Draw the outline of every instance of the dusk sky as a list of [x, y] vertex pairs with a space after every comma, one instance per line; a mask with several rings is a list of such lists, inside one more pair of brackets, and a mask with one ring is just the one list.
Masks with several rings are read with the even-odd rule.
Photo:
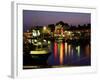
[[24, 10], [23, 13], [23, 27], [24, 31], [25, 31], [31, 27], [32, 26], [45, 26], [49, 24], [55, 24], [60, 21], [62, 21], [69, 24], [70, 25], [76, 25], [76, 27], [79, 23], [81, 25], [84, 24], [91, 23], [91, 14], [89, 13], [79, 13], [71, 12], [73, 13], [69, 12], [58, 12], [44, 11], [38, 11], [28, 10]]

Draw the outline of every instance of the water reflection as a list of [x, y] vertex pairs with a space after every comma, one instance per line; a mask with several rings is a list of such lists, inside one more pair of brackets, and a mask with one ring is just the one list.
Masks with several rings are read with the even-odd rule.
[[77, 52], [77, 56], [81, 57], [80, 56], [80, 47], [79, 44], [76, 48]]
[[54, 57], [55, 61], [57, 58], [57, 54], [58, 50], [57, 51], [58, 47], [58, 46], [56, 42], [54, 44]]
[[65, 55], [68, 56], [68, 52], [67, 47], [68, 49], [68, 45], [69, 44], [65, 43]]
[[72, 55], [71, 54], [71, 45], [68, 45], [68, 56]]
[[63, 52], [64, 48], [64, 47], [63, 43], [60, 43], [60, 63], [62, 66], [64, 57], [64, 50]]
[[85, 52], [87, 57], [90, 57], [90, 45], [88, 44], [85, 48]]
[[76, 45], [66, 42], [52, 42], [51, 46], [53, 47], [51, 56], [50, 56], [48, 60], [48, 64], [53, 66], [54, 65], [90, 65], [90, 45], [89, 44], [85, 44], [84, 46], [84, 44], [80, 44]]

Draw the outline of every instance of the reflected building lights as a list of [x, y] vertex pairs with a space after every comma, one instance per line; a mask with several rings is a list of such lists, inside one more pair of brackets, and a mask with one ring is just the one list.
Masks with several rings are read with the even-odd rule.
[[56, 41], [54, 44], [54, 55], [55, 61], [57, 58], [57, 51], [58, 47]]
[[60, 43], [56, 44], [58, 45], [58, 50], [57, 48], [58, 51], [58, 55], [60, 55], [60, 50], [61, 46], [60, 48], [61, 44]]
[[77, 46], [76, 48], [77, 52], [77, 54], [80, 58], [80, 46]]
[[66, 41], [65, 46], [65, 55], [68, 56], [68, 45]]
[[71, 45], [68, 45], [68, 54], [70, 57], [71, 49]]
[[91, 56], [90, 55], [90, 48], [89, 43], [85, 48], [85, 52], [87, 57]]
[[63, 52], [64, 48], [63, 43], [61, 43], [60, 50], [60, 65], [64, 64], [63, 63], [64, 53], [64, 50]]

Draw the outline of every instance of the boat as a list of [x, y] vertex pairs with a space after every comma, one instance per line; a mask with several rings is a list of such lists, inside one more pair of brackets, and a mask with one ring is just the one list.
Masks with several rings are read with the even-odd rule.
[[[41, 41], [33, 42], [33, 46], [35, 46], [35, 49], [31, 50], [30, 53], [31, 56], [34, 64], [37, 65], [41, 65], [46, 64], [49, 56], [50, 56], [51, 52], [49, 48], [50, 44], [49, 42], [48, 44], [46, 40], [43, 41], [45, 42]], [[34, 39], [33, 41], [35, 41]]]
[[[48, 40], [43, 37], [41, 37], [40, 32], [37, 28], [35, 31], [35, 29], [30, 33], [32, 34], [31, 37], [30, 37], [26, 39], [27, 43], [27, 45], [24, 45], [24, 51], [23, 49], [24, 53], [24, 60], [23, 60], [26, 66], [27, 64], [26, 62], [30, 63], [29, 64], [30, 65], [34, 66], [32, 65], [36, 66], [39, 65], [43, 65], [47, 64], [47, 61], [51, 53], [50, 48], [50, 40]], [[26, 44], [25, 41], [24, 39], [24, 44]]]

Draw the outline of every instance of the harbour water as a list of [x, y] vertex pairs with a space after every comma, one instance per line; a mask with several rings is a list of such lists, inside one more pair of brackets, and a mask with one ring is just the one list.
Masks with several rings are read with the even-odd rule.
[[87, 44], [77, 44], [77, 45], [66, 42], [52, 42], [51, 45], [51, 53], [52, 53], [49, 57], [47, 63], [49, 64], [47, 65], [54, 66], [61, 66], [59, 65], [66, 66], [87, 66], [91, 65], [91, 55], [90, 44], [86, 43]]

